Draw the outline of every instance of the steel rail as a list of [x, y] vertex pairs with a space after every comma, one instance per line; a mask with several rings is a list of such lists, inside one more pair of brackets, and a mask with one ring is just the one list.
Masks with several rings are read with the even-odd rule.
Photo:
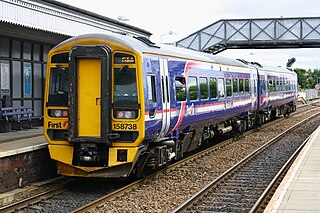
[[310, 139], [310, 135], [299, 147], [290, 158], [277, 174], [257, 201], [250, 211], [250, 213], [258, 212], [259, 210], [263, 211], [263, 204], [269, 200], [268, 197], [269, 196], [273, 194], [272, 190], [276, 189], [280, 184], [280, 183], [290, 168], [294, 161], [298, 156], [306, 144]]
[[[110, 201], [118, 197], [139, 187], [145, 183], [146, 182], [154, 179], [165, 172], [169, 172], [173, 170], [182, 166], [189, 161], [199, 158], [223, 147], [235, 141], [235, 138], [231, 138], [218, 144], [201, 151], [193, 155], [180, 160], [171, 165], [152, 174], [143, 179], [134, 182], [115, 191], [106, 195], [79, 208], [72, 211], [71, 210], [72, 213], [85, 212], [95, 207], [103, 204], [108, 201]], [[274, 124], [274, 122], [278, 122], [284, 119], [286, 119], [282, 117], [282, 118], [277, 119], [267, 123], [262, 126], [263, 128]], [[250, 134], [256, 131], [256, 129], [252, 129], [242, 134], [242, 137]], [[297, 110], [294, 114], [299, 113]], [[312, 108], [308, 110], [312, 110], [314, 108]], [[309, 111], [307, 110], [306, 110], [302, 112]]]
[[41, 193], [24, 199], [16, 202], [2, 207], [0, 207], [0, 212], [11, 212], [19, 210], [35, 204], [47, 199], [55, 195], [62, 193], [67, 190], [69, 186], [67, 185], [70, 183], [64, 183], [63, 185], [49, 190]]
[[316, 117], [320, 115], [320, 112], [319, 112], [301, 121], [288, 129], [270, 140], [265, 144], [251, 153], [239, 162], [230, 168], [225, 172], [208, 184], [185, 202], [178, 207], [172, 211], [172, 213], [176, 213], [186, 211], [190, 207], [200, 198], [204, 195], [215, 186], [218, 184], [243, 165], [247, 162], [266, 148], [281, 138], [288, 133], [291, 132], [303, 124]]

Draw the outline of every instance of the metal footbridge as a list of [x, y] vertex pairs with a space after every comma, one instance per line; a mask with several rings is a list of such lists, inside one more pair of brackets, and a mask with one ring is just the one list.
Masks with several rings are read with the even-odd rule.
[[203, 52], [206, 52], [216, 54], [227, 49], [244, 49], [267, 48], [311, 48], [320, 47], [320, 17], [305, 17], [303, 18], [284, 18], [262, 19], [239, 19], [221, 20], [214, 23], [176, 42], [176, 46]]

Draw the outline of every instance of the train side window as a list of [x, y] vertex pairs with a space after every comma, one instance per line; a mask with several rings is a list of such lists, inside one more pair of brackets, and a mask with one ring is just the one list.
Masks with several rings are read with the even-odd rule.
[[269, 80], [269, 89], [270, 87], [269, 91], [272, 93], [275, 92], [275, 85], [274, 87], [275, 83], [275, 82], [271, 80]]
[[[266, 92], [265, 88], [266, 90], [265, 85], [265, 80], [261, 80], [261, 85], [260, 83], [261, 89], [261, 90], [263, 93], [267, 93]], [[259, 92], [260, 92], [260, 91], [259, 90]]]
[[238, 96], [239, 92], [239, 79], [233, 79], [233, 94], [234, 96]]
[[207, 78], [202, 77], [200, 78], [199, 79], [200, 91], [200, 95], [201, 99], [208, 99], [208, 82]]
[[176, 95], [176, 100], [179, 101], [185, 101], [186, 99], [186, 87], [185, 78], [183, 77], [176, 77], [175, 79]]
[[216, 78], [210, 78], [209, 85], [210, 83], [210, 97], [213, 98], [217, 98], [217, 82]]
[[226, 79], [226, 89], [227, 97], [231, 97], [232, 95], [232, 80], [230, 79]]
[[198, 98], [198, 91], [197, 78], [195, 77], [188, 77], [188, 84], [189, 94], [190, 100], [197, 100]]
[[225, 97], [225, 92], [224, 83], [224, 79], [223, 78], [219, 78], [218, 81], [218, 97]]
[[155, 76], [151, 75], [148, 75], [147, 78], [147, 85], [148, 97], [148, 101], [151, 102], [156, 102], [156, 95], [155, 80]]
[[249, 80], [247, 79], [245, 79], [245, 90], [246, 94], [249, 94], [250, 93], [249, 86]]
[[282, 80], [283, 79], [279, 80], [279, 91], [283, 91], [283, 84]]
[[289, 83], [286, 79], [284, 82], [284, 89], [285, 91], [289, 91]]
[[239, 79], [239, 87], [240, 95], [243, 95], [244, 93], [244, 80], [243, 79]]

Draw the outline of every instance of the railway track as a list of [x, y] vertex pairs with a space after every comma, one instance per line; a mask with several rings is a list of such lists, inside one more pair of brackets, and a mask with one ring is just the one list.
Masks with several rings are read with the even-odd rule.
[[272, 189], [274, 189], [284, 176], [285, 173], [299, 152], [308, 140], [302, 137], [295, 141], [289, 142], [298, 134], [293, 131], [300, 131], [297, 129], [302, 129], [304, 125], [311, 120], [320, 115], [320, 112], [302, 121], [276, 137], [257, 150], [253, 152], [213, 181], [180, 206], [173, 211], [174, 213], [181, 212], [250, 212], [263, 211], [265, 205], [272, 195]]
[[[149, 182], [151, 182], [159, 176], [164, 173], [169, 173], [188, 164], [189, 161], [194, 161], [198, 158], [201, 158], [206, 155], [210, 155], [210, 153], [214, 152], [223, 148], [234, 142], [234, 138], [231, 138], [212, 147], [195, 154], [178, 162], [163, 170], [159, 171], [156, 173], [142, 180], [140, 180], [113, 193], [105, 196], [87, 205], [73, 211], [74, 212], [86, 212], [95, 208], [95, 207], [101, 206], [110, 201], [116, 200], [120, 197], [126, 194], [134, 192], [135, 190], [139, 191], [139, 188]], [[310, 110], [310, 108], [304, 107], [302, 108], [304, 109], [300, 109], [299, 113], [305, 113], [306, 112]], [[243, 134], [243, 137], [245, 137], [253, 132], [257, 131], [256, 130], [252, 130]], [[270, 126], [274, 125], [274, 121], [264, 125], [264, 127]], [[278, 121], [286, 118], [281, 118], [276, 121], [276, 122], [280, 122]], [[294, 115], [299, 114], [297, 113], [292, 114]], [[98, 209], [97, 207], [95, 211]]]
[[46, 200], [52, 197], [62, 193], [69, 189], [70, 187], [70, 182], [66, 183], [65, 183], [59, 186], [43, 192], [30, 197], [24, 199], [14, 203], [1, 207], [0, 208], [0, 212], [13, 212], [18, 211], [22, 209], [26, 209], [27, 208], [37, 210], [41, 210], [40, 208], [36, 207], [35, 208], [35, 204]]
[[[151, 175], [145, 179], [130, 183], [127, 182], [123, 188], [119, 187], [114, 187], [114, 184], [110, 183], [102, 183], [111, 189], [112, 187], [111, 193], [106, 191], [107, 196], [96, 196], [100, 198], [98, 200], [96, 197], [92, 203], [89, 199], [85, 202], [80, 202], [72, 207], [63, 207], [64, 202], [52, 205], [61, 207], [61, 212], [71, 211], [76, 212], [84, 212], [94, 208], [98, 206], [103, 206], [106, 202], [118, 199], [119, 197], [124, 196], [133, 192], [135, 193], [139, 193], [140, 188], [148, 184], [159, 177], [163, 176], [163, 174], [169, 174], [177, 170], [185, 170], [185, 168], [189, 168], [189, 161], [196, 161], [196, 159], [200, 159], [213, 153], [218, 152], [225, 147], [227, 147], [235, 141], [231, 138], [214, 146], [202, 151], [180, 161], [170, 166], [169, 167]], [[79, 196], [76, 191], [68, 197], [63, 194], [71, 188], [65, 187], [59, 187], [61, 191], [48, 192], [47, 196], [45, 192], [33, 198], [27, 198], [27, 200], [18, 202], [5, 207], [0, 207], [0, 212], [11, 212], [28, 207], [28, 210], [26, 209], [20, 212], [38, 212], [36, 211], [51, 212], [44, 210], [46, 205], [38, 204], [42, 202], [43, 204], [50, 203], [58, 202], [60, 201], [49, 201], [51, 200], [55, 200], [51, 197], [62, 197], [59, 199], [73, 199]], [[293, 113], [292, 116], [296, 116], [300, 113], [308, 113], [309, 110], [315, 109], [315, 107], [312, 108], [308, 107], [303, 107], [297, 111], [300, 112]], [[251, 130], [251, 131], [244, 133], [242, 137], [245, 137], [253, 132], [257, 130]], [[274, 122], [270, 122], [270, 123], [264, 125], [263, 128], [265, 127], [274, 125]], [[276, 121], [275, 122], [279, 122], [285, 118], [281, 118]], [[77, 206], [83, 206], [80, 208], [76, 210]], [[91, 193], [91, 191], [87, 190], [87, 194]], [[94, 190], [92, 187], [92, 189], [92, 194]], [[58, 210], [53, 212], [60, 212]]]

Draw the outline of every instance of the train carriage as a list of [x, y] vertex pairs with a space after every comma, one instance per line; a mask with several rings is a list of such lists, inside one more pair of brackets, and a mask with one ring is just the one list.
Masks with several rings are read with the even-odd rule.
[[194, 150], [218, 134], [241, 132], [253, 127], [257, 123], [261, 124], [269, 120], [271, 116], [280, 116], [294, 111], [294, 102], [296, 98], [296, 74], [288, 69], [264, 67], [260, 65], [239, 60], [235, 60], [168, 46], [158, 47], [144, 39], [118, 34], [89, 34], [72, 38], [54, 47], [50, 52], [48, 58], [44, 114], [44, 135], [48, 141], [51, 158], [57, 161], [58, 173], [69, 176], [94, 177], [127, 177], [131, 174], [139, 176], [146, 172], [166, 165], [171, 161], [182, 158], [184, 153]]

